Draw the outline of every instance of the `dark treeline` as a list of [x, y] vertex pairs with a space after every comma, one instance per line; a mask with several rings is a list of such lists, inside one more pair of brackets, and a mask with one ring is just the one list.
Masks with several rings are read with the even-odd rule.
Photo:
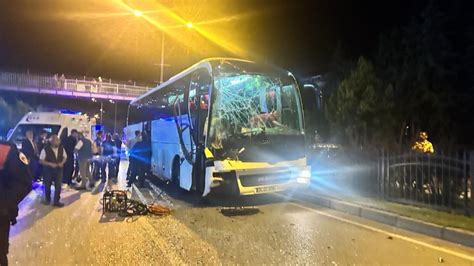
[[[19, 100], [12, 101], [8, 103], [0, 94], [0, 137], [4, 138], [7, 134], [10, 129], [14, 128], [20, 119], [27, 113], [34, 109], [27, 103], [23, 101]], [[39, 109], [41, 110], [41, 106]]]
[[352, 59], [345, 58], [340, 46], [335, 49], [332, 62], [325, 77], [326, 82], [324, 89], [325, 104], [324, 108], [326, 120], [320, 128], [320, 134], [330, 141], [336, 141], [347, 146], [363, 148], [404, 148], [412, 142], [418, 131], [426, 131], [437, 147], [465, 147], [472, 148], [474, 143], [471, 136], [474, 132], [474, 101], [474, 24], [472, 4], [455, 1], [448, 5], [431, 1], [418, 16], [408, 19], [407, 23], [381, 35], [379, 39], [378, 48], [372, 53]]

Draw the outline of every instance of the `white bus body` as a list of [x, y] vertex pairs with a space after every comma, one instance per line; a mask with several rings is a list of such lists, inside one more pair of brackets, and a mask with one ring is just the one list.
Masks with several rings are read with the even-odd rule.
[[[251, 195], [309, 186], [311, 170], [307, 164], [304, 149], [304, 131], [302, 105], [296, 81], [290, 73], [284, 72], [284, 79], [294, 83], [284, 86], [250, 88], [252, 93], [259, 94], [253, 100], [271, 95], [275, 98], [274, 111], [270, 112], [269, 108], [260, 106], [258, 115], [262, 112], [262, 117], [280, 113], [280, 118], [275, 118], [275, 124], [292, 123], [296, 129], [288, 130], [283, 134], [273, 134], [274, 126], [263, 125], [263, 133], [255, 134], [249, 131], [261, 129], [249, 125], [249, 123], [260, 123], [250, 114], [242, 119], [239, 112], [246, 112], [244, 107], [236, 111], [233, 124], [247, 124], [239, 129], [242, 134], [238, 137], [228, 137], [220, 144], [216, 144], [217, 135], [221, 133], [217, 126], [217, 119], [222, 124], [224, 111], [219, 113], [218, 104], [223, 105], [227, 99], [219, 99], [216, 92], [225, 93], [222, 83], [227, 82], [225, 74], [218, 76], [216, 70], [226, 64], [240, 64], [253, 67], [255, 63], [243, 60], [219, 58], [204, 60], [175, 76], [168, 81], [131, 102], [129, 109], [128, 125], [126, 130], [128, 138], [133, 138], [135, 130], [144, 130], [150, 135], [152, 148], [151, 169], [152, 173], [163, 180], [178, 181], [179, 187], [187, 190], [196, 189], [205, 196], [219, 187], [238, 195]], [[292, 113], [293, 117], [288, 117], [288, 111], [284, 108], [288, 103], [283, 94], [277, 97], [274, 91], [281, 92], [283, 87], [287, 92], [291, 88]], [[229, 86], [237, 86], [241, 79], [252, 78], [249, 71], [244, 71], [240, 77], [238, 73], [230, 77]], [[269, 78], [259, 72], [255, 77], [258, 83]]]
[[95, 119], [82, 114], [73, 114], [57, 112], [28, 112], [16, 125], [8, 139], [16, 143], [17, 147], [21, 149], [21, 143], [25, 136], [26, 131], [29, 129], [33, 130], [35, 139], [42, 131], [47, 131], [48, 135], [55, 134], [61, 137], [67, 136], [71, 131], [73, 129], [83, 133], [87, 138], [92, 138], [95, 133], [94, 128], [96, 124]]

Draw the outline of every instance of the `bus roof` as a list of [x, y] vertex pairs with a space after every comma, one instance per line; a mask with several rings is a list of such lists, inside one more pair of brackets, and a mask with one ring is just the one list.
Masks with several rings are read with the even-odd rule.
[[213, 67], [219, 62], [225, 61], [234, 62], [238, 62], [251, 64], [255, 64], [255, 62], [248, 60], [241, 59], [235, 58], [216, 57], [212, 58], [209, 58], [202, 60], [188, 68], [177, 74], [173, 76], [168, 80], [159, 85], [133, 100], [130, 104], [132, 105], [151, 94], [167, 86], [177, 80], [187, 75], [197, 69], [202, 68], [207, 68], [211, 73]]

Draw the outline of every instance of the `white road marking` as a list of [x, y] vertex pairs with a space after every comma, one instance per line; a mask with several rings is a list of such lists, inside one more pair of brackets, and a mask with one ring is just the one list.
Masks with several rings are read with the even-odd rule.
[[[391, 232], [354, 221], [340, 217], [327, 213], [310, 208], [303, 205], [292, 202], [287, 202], [296, 206], [304, 209], [324, 216], [357, 226], [361, 227], [374, 232], [390, 235], [390, 236], [415, 244], [419, 245], [439, 251], [458, 257], [474, 262], [474, 256], [467, 255], [453, 250], [433, 245], [419, 240]], [[305, 203], [303, 201], [295, 199], [291, 199], [296, 202]], [[282, 197], [287, 199], [289, 198], [279, 195], [276, 196]]]

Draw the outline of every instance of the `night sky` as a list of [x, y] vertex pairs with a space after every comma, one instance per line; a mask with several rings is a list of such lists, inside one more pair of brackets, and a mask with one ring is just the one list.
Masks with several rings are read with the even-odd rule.
[[[201, 59], [212, 56], [224, 56], [243, 57], [274, 64], [288, 69], [300, 76], [319, 74], [326, 70], [336, 46], [340, 45], [343, 52], [348, 58], [355, 58], [361, 55], [370, 55], [376, 47], [379, 35], [405, 24], [423, 9], [428, 1], [371, 0], [363, 1], [300, 0], [288, 1], [271, 0], [267, 1], [234, 0], [170, 1], [60, 0], [0, 0], [0, 69], [46, 73], [64, 73], [68, 75], [99, 76], [124, 80], [135, 80], [149, 83], [158, 81], [161, 38], [162, 31], [151, 25], [142, 18], [134, 17], [121, 3], [143, 11], [145, 15], [164, 24], [168, 29], [165, 45], [165, 63], [170, 64], [165, 71], [165, 79]], [[186, 29], [160, 11], [161, 7], [166, 7], [182, 18], [211, 33], [214, 39], [210, 40], [193, 30]], [[240, 53], [221, 47], [228, 43], [239, 48]]]

